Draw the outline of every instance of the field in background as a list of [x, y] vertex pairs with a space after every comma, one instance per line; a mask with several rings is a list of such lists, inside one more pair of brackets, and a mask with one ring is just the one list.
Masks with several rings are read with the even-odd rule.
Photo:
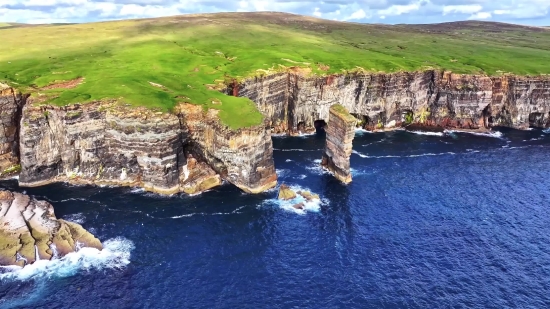
[[[35, 26], [0, 23], [0, 80], [36, 96], [40, 95], [44, 102], [61, 105], [103, 99], [119, 99], [123, 102], [165, 111], [184, 101], [218, 109], [223, 122], [235, 129], [261, 123], [262, 117], [250, 100], [227, 96], [218, 91], [221, 85], [247, 77], [280, 71], [294, 66], [304, 68], [312, 74], [328, 74], [356, 70], [378, 72], [414, 71], [429, 68], [447, 69], [458, 73], [497, 74], [508, 73], [537, 75], [550, 73], [550, 29], [483, 22], [462, 22], [433, 25], [375, 25], [337, 22], [281, 13], [219, 13], [221, 14], [189, 15], [164, 18], [67, 25], [47, 25]], [[71, 81], [75, 82], [56, 85], [60, 81]]]

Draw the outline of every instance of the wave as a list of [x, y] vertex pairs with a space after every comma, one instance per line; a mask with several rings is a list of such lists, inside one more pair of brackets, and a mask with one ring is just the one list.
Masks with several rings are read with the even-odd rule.
[[[301, 215], [305, 215], [309, 212], [320, 212], [321, 208], [321, 205], [328, 205], [329, 201], [326, 199], [308, 201], [303, 197], [301, 195], [297, 195], [297, 197], [291, 200], [280, 200], [276, 197], [268, 200], [264, 200], [260, 206], [269, 205], [274, 205], [286, 211], [294, 213]], [[292, 190], [296, 192], [301, 191], [310, 191], [309, 189], [296, 185], [289, 186]], [[293, 206], [301, 203], [303, 203], [303, 209], [297, 209]]]
[[76, 213], [76, 214], [67, 215], [63, 217], [64, 220], [77, 223], [82, 225], [83, 224], [84, 224], [86, 218], [84, 214], [80, 213]]
[[275, 148], [272, 150], [277, 151], [281, 151], [288, 152], [292, 151], [301, 152], [315, 152], [324, 150], [322, 149], [279, 149]]
[[542, 132], [546, 134], [550, 134], [550, 128], [546, 128], [548, 129], [544, 129]]
[[98, 250], [94, 248], [82, 248], [76, 252], [70, 253], [63, 257], [58, 259], [48, 260], [40, 260], [30, 265], [23, 267], [14, 266], [0, 267], [0, 282], [5, 281], [24, 281], [32, 279], [49, 278], [63, 278], [72, 276], [79, 272], [85, 272], [93, 270], [116, 269], [122, 269], [130, 263], [131, 252], [135, 249], [134, 243], [123, 237], [106, 240], [103, 244], [103, 250]]
[[170, 217], [169, 219], [175, 219], [186, 218], [196, 216], [208, 216], [227, 215], [237, 214], [242, 213], [239, 211], [246, 207], [247, 206], [242, 206], [238, 208], [231, 212], [227, 212], [207, 213], [193, 213], [175, 216]]
[[357, 135], [370, 134], [375, 133], [375, 132], [367, 130], [360, 128], [356, 128], [355, 130], [355, 134]]
[[445, 133], [443, 132], [437, 132], [419, 131], [412, 131], [406, 130], [406, 132], [419, 135], [436, 136], [440, 136], [440, 137], [445, 135]]
[[454, 155], [456, 155], [457, 154], [453, 152], [435, 153], [431, 153], [417, 154], [401, 156], [396, 155], [376, 156], [372, 156], [366, 155], [357, 151], [353, 150], [352, 153], [356, 154], [363, 158], [377, 159], [386, 158], [412, 158], [430, 156]]
[[501, 139], [504, 139], [504, 135], [503, 133], [499, 131], [483, 132], [466, 131], [462, 130], [446, 130], [443, 132], [451, 134], [454, 133], [459, 133], [475, 135], [480, 136], [489, 137]]

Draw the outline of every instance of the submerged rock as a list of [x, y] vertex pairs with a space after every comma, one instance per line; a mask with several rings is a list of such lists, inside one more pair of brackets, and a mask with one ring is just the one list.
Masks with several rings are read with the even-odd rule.
[[78, 224], [62, 220], [58, 220], [55, 216], [53, 206], [45, 201], [40, 201], [23, 194], [0, 190], [0, 265], [15, 265], [22, 266], [33, 263], [38, 260], [50, 260], [56, 255], [60, 257], [84, 247], [92, 247], [101, 250], [102, 246], [101, 242]]
[[291, 188], [284, 184], [283, 183], [280, 187], [278, 197], [278, 199], [283, 200], [291, 200], [297, 197], [297, 194]]
[[316, 200], [320, 200], [320, 199], [319, 195], [311, 193], [312, 192], [304, 191], [298, 191], [297, 194], [300, 195], [305, 198], [308, 202]]
[[330, 108], [329, 121], [326, 129], [326, 145], [321, 164], [323, 167], [333, 173], [336, 178], [344, 183], [350, 183], [352, 180], [350, 169], [350, 158], [352, 151], [352, 142], [355, 135], [355, 127], [357, 120], [348, 112], [346, 108], [339, 104], [335, 104]]

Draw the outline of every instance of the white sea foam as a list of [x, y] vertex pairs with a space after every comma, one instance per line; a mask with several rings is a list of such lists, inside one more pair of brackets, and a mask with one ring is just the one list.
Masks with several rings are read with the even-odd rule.
[[437, 132], [419, 131], [411, 131], [407, 130], [406, 132], [415, 134], [419, 135], [436, 136], [443, 136], [445, 135], [444, 132]]
[[550, 134], [550, 128], [546, 128], [548, 129], [544, 129], [542, 132], [546, 134]]
[[324, 149], [279, 149], [275, 148], [272, 150], [276, 151], [291, 152], [314, 152], [321, 151]]
[[104, 247], [101, 251], [94, 248], [82, 248], [76, 252], [70, 253], [59, 259], [37, 261], [33, 264], [22, 267], [13, 266], [5, 267], [0, 267], [0, 282], [5, 281], [23, 281], [31, 279], [48, 278], [62, 278], [72, 276], [79, 272], [84, 271], [111, 269], [122, 269], [130, 263], [131, 252], [135, 247], [132, 241], [122, 237], [107, 240], [103, 243]]
[[307, 175], [303, 174], [297, 176], [294, 178], [303, 179], [307, 178]]
[[63, 217], [64, 220], [77, 223], [79, 224], [83, 224], [84, 223], [86, 218], [85, 218], [84, 214], [80, 213], [78, 213], [69, 215]]
[[288, 159], [286, 159], [285, 162], [291, 162], [294, 160]]
[[365, 158], [369, 158], [369, 156], [361, 153], [355, 150], [353, 150], [352, 153], [353, 153], [360, 156], [360, 157]]
[[375, 132], [370, 131], [360, 128], [356, 128], [355, 131], [355, 133], [356, 135], [371, 134]]
[[137, 194], [145, 192], [145, 189], [144, 188], [134, 187], [136, 188], [132, 188], [130, 192], [131, 193], [135, 193]]
[[282, 177], [288, 175], [286, 174], [290, 173], [290, 171], [289, 169], [276, 169], [276, 173], [278, 177]]
[[[303, 197], [297, 193], [297, 197], [291, 200], [283, 201], [285, 200], [279, 200], [277, 197], [263, 201], [261, 205], [275, 205], [282, 209], [286, 211], [295, 213], [300, 215], [304, 215], [310, 212], [319, 212], [321, 209], [321, 205], [328, 205], [329, 201], [325, 199], [318, 200], [308, 201]], [[301, 187], [302, 186], [293, 185], [289, 186], [294, 192], [303, 191], [310, 191], [309, 189]], [[303, 203], [303, 209], [297, 209], [293, 206], [301, 203]]]
[[503, 133], [499, 131], [483, 132], [464, 131], [462, 130], [445, 130], [445, 133], [461, 133], [474, 135], [481, 136], [496, 138], [503, 139]]
[[363, 158], [381, 159], [384, 158], [412, 158], [430, 156], [436, 156], [451, 155], [455, 155], [457, 154], [453, 152], [435, 153], [430, 153], [416, 154], [401, 156], [394, 155], [378, 156], [371, 156], [363, 154], [354, 150], [353, 149], [353, 153], [358, 155]]

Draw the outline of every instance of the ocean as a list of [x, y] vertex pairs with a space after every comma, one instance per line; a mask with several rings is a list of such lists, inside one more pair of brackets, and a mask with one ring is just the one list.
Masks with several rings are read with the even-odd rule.
[[83, 249], [60, 260], [38, 262], [30, 267], [11, 272], [4, 269], [0, 275], [0, 308], [550, 308], [550, 159], [550, 135], [540, 130], [522, 131], [499, 129], [489, 134], [473, 134], [457, 132], [431, 133], [398, 131], [382, 133], [357, 131], [351, 160], [353, 183], [344, 186], [319, 167], [324, 141], [323, 133], [296, 137], [274, 137], [274, 156], [280, 183], [319, 194], [322, 201], [307, 204], [305, 210], [295, 210], [292, 202], [277, 201], [277, 189], [258, 195], [245, 194], [229, 184], [196, 196], [177, 195], [165, 197], [130, 188], [114, 188], [55, 184], [37, 188], [19, 188], [15, 180], [0, 182], [0, 187], [32, 195], [53, 204], [57, 217], [78, 222], [104, 242], [105, 250]]

